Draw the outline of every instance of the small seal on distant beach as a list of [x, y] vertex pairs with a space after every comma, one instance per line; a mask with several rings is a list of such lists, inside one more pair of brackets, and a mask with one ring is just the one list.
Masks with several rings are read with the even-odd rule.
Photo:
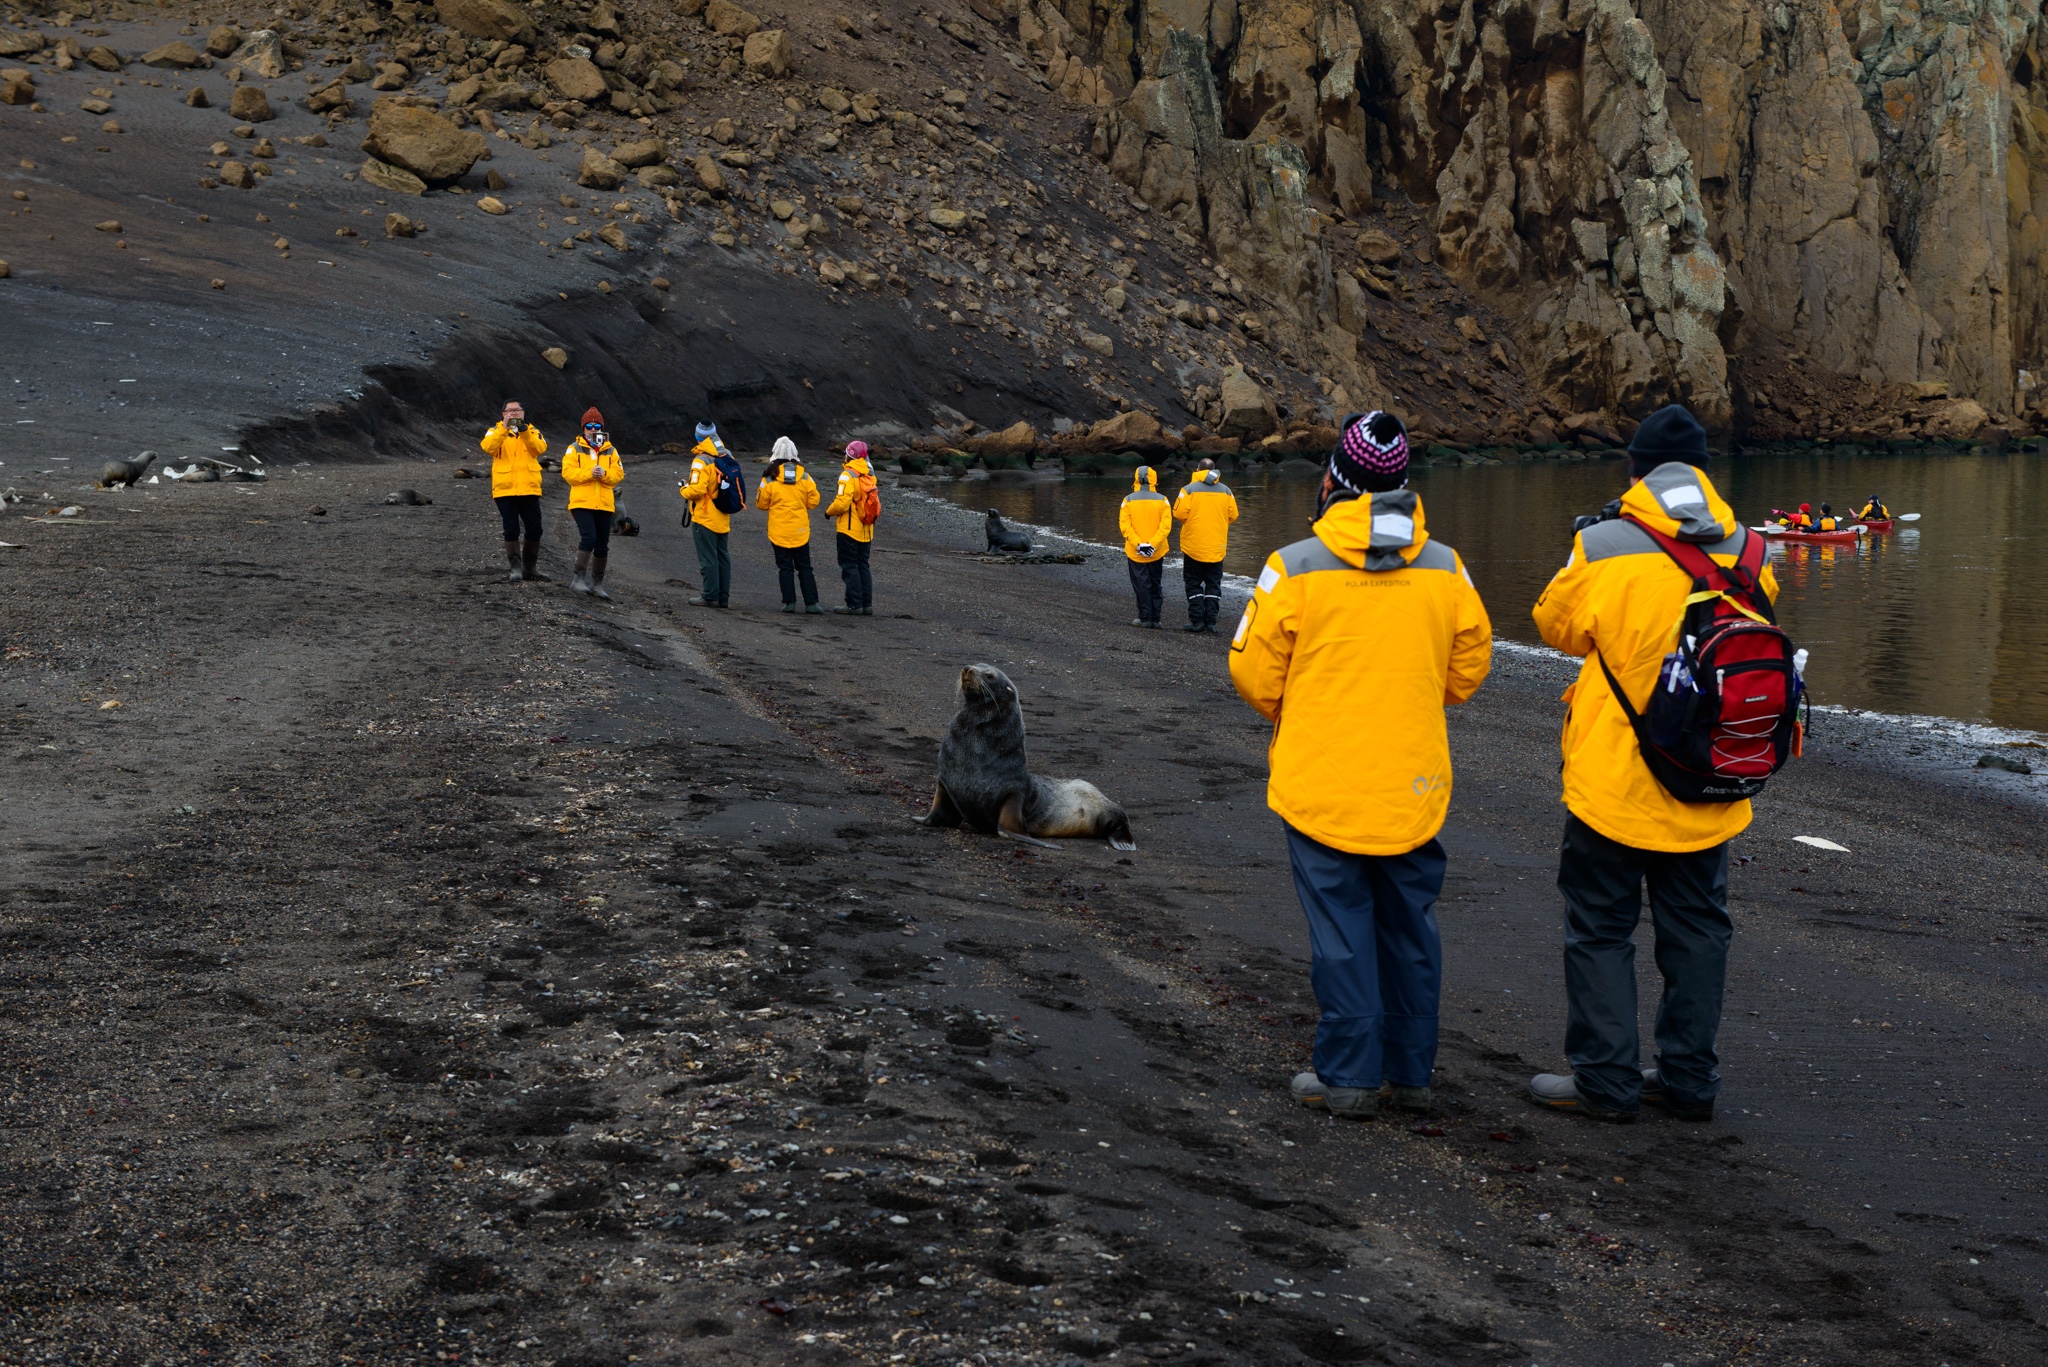
[[937, 786], [929, 812], [915, 819], [921, 824], [943, 827], [965, 825], [979, 832], [1044, 845], [1044, 837], [1104, 837], [1118, 850], [1136, 849], [1126, 813], [1092, 784], [1081, 779], [1049, 780], [1031, 774], [1027, 769], [1024, 724], [1015, 685], [1003, 672], [989, 664], [974, 664], [961, 670], [957, 690], [958, 708], [940, 748]]
[[401, 489], [390, 493], [384, 501], [385, 505], [400, 506], [431, 506], [432, 500], [421, 495], [414, 489]]
[[130, 487], [144, 474], [157, 457], [154, 451], [145, 450], [133, 459], [108, 461], [103, 467], [97, 482], [98, 488]]
[[989, 552], [1029, 554], [1033, 547], [1028, 534], [1007, 527], [996, 509], [987, 509], [987, 517], [985, 527]]

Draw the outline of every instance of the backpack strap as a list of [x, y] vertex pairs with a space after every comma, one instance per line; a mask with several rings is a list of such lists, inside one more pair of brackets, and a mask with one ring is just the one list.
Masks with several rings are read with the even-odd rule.
[[1740, 528], [1744, 540], [1733, 565], [1723, 566], [1698, 545], [1668, 536], [1631, 515], [1624, 514], [1623, 518], [1644, 533], [1695, 581], [1695, 589], [1718, 594], [1730, 594], [1730, 601], [1747, 615], [1775, 625], [1775, 613], [1767, 595], [1762, 592], [1761, 578], [1766, 552], [1764, 540], [1746, 527]]

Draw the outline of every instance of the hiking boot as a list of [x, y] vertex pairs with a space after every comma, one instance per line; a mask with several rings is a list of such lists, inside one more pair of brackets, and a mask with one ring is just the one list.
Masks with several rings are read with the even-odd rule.
[[864, 606], [859, 609], [859, 615], [867, 617], [874, 616], [872, 607]]
[[1190, 622], [1182, 629], [1186, 632], [1191, 633], [1199, 633], [1205, 630], [1206, 628], [1196, 623]]
[[587, 595], [593, 592], [593, 587], [589, 580], [587, 570], [579, 568], [574, 572], [570, 587], [575, 591]]
[[550, 582], [550, 577], [539, 570], [537, 563], [540, 546], [538, 539], [524, 542], [521, 554], [521, 577], [527, 582]]
[[1354, 1119], [1372, 1119], [1378, 1116], [1380, 1105], [1380, 1092], [1376, 1089], [1331, 1087], [1324, 1084], [1314, 1071], [1305, 1071], [1295, 1076], [1290, 1083], [1290, 1093], [1298, 1103], [1311, 1109], [1326, 1110], [1332, 1114]]
[[611, 601], [611, 595], [602, 587], [607, 568], [607, 558], [601, 557], [592, 560], [589, 581], [589, 591], [597, 598], [607, 602]]
[[805, 606], [804, 611], [806, 614], [823, 615], [824, 610], [819, 604], [811, 603]]
[[798, 610], [794, 601], [786, 602], [782, 605], [781, 611], [785, 613], [794, 613]]
[[1141, 624], [1148, 629], [1160, 629], [1162, 623], [1156, 621], [1146, 621]]
[[1683, 1101], [1666, 1093], [1662, 1085], [1660, 1071], [1655, 1068], [1642, 1069], [1642, 1101], [1658, 1107], [1677, 1119], [1693, 1122], [1708, 1122], [1714, 1118], [1714, 1103], [1710, 1100], [1703, 1103]]
[[714, 600], [700, 595], [697, 599], [689, 600], [692, 605], [714, 608], [719, 607], [718, 603]]
[[507, 542], [505, 549], [508, 571], [508, 582], [522, 582], [525, 576], [522, 568], [519, 549], [516, 543]]
[[837, 606], [830, 610], [835, 615], [859, 615], [859, 610], [850, 606]]
[[1529, 1084], [1529, 1097], [1537, 1104], [1546, 1108], [1581, 1115], [1590, 1119], [1619, 1124], [1632, 1124], [1637, 1118], [1636, 1112], [1610, 1109], [1591, 1102], [1581, 1097], [1572, 1074], [1557, 1075], [1544, 1073], [1536, 1075]]
[[1415, 1087], [1396, 1084], [1388, 1084], [1379, 1091], [1383, 1108], [1406, 1115], [1426, 1116], [1433, 1111], [1433, 1100], [1431, 1090], [1428, 1086]]
[[1134, 619], [1130, 622], [1130, 626], [1134, 628], [1142, 628], [1148, 625], [1144, 619]]

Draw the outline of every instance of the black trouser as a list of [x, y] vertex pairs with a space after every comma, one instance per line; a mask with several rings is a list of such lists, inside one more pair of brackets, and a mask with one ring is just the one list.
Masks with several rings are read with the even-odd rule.
[[1727, 911], [1728, 844], [1687, 853], [1659, 853], [1622, 845], [1568, 814], [1557, 883], [1565, 899], [1566, 1048], [1581, 1095], [1605, 1108], [1635, 1112], [1641, 1099], [1634, 933], [1641, 917], [1642, 889], [1647, 881], [1655, 935], [1655, 959], [1665, 984], [1655, 1023], [1660, 1081], [1667, 1096], [1684, 1105], [1710, 1104], [1718, 1091], [1716, 1040], [1721, 1013], [1732, 924]]
[[1156, 624], [1160, 621], [1163, 608], [1163, 559], [1146, 562], [1127, 560], [1130, 580], [1136, 599], [1138, 617], [1143, 623]]
[[570, 510], [579, 530], [579, 551], [590, 553], [595, 559], [608, 557], [608, 546], [614, 515], [613, 511], [583, 508]]
[[526, 541], [538, 542], [542, 537], [542, 518], [540, 510], [540, 495], [497, 496], [494, 500], [500, 513], [503, 526], [503, 538], [508, 542], [515, 542], [521, 539], [522, 526]]
[[871, 542], [859, 540], [843, 533], [836, 533], [837, 557], [844, 585], [847, 607], [856, 611], [873, 609], [873, 592], [870, 562]]
[[1184, 579], [1190, 625], [1197, 627], [1214, 627], [1219, 620], [1221, 602], [1222, 562], [1207, 562], [1184, 556]]
[[786, 605], [795, 603], [798, 583], [800, 583], [805, 606], [815, 606], [819, 600], [809, 544], [793, 547], [773, 546], [782, 601]]
[[713, 532], [699, 523], [692, 526], [692, 539], [699, 561], [703, 587], [701, 596], [705, 602], [722, 605], [728, 600], [731, 574], [728, 541], [729, 533]]

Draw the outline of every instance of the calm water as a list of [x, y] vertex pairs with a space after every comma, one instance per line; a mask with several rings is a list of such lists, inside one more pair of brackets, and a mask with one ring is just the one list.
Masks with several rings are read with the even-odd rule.
[[[1838, 455], [1817, 451], [1805, 455], [1723, 459], [1711, 473], [1742, 519], [1757, 524], [1774, 508], [1827, 500], [1843, 511], [1878, 492], [1894, 512], [1921, 512], [1921, 522], [1858, 545], [1776, 547], [1781, 622], [1812, 654], [1808, 676], [1819, 702], [1898, 713], [1928, 714], [2048, 732], [2048, 460], [2032, 455]], [[1539, 462], [1417, 471], [1413, 484], [1424, 500], [1430, 531], [1461, 550], [1500, 634], [1516, 641], [1537, 642], [1528, 608], [1569, 551], [1571, 520], [1616, 496], [1627, 481], [1621, 461]], [[1006, 478], [933, 484], [932, 491], [974, 510], [994, 506], [1008, 518], [1067, 530], [1093, 541], [1119, 546], [1117, 506], [1129, 486], [1128, 477], [1045, 482]], [[1225, 568], [1255, 576], [1267, 552], [1306, 535], [1317, 486], [1311, 477], [1266, 471], [1226, 476], [1242, 507]], [[1177, 611], [1177, 577], [1169, 575], [1170, 612]]]

